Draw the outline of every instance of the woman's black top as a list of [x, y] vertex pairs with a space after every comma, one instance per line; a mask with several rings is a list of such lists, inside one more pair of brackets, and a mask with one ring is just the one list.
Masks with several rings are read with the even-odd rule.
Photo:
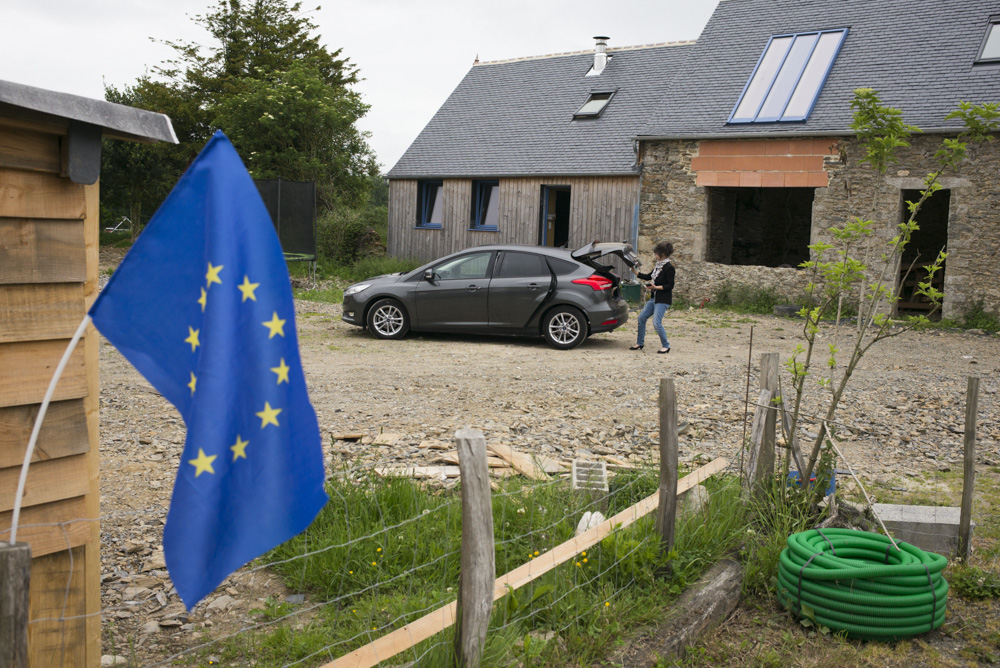
[[[675, 272], [674, 266], [668, 261], [663, 267], [657, 276], [653, 284], [657, 286], [662, 286], [663, 290], [651, 290], [655, 303], [672, 304], [672, 290], [674, 286]], [[649, 273], [637, 273], [638, 278], [645, 280], [651, 280], [651, 272]]]

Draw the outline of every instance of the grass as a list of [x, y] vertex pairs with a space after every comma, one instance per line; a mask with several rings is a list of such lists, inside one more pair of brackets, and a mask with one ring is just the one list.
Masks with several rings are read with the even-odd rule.
[[[359, 260], [349, 265], [342, 265], [322, 260], [318, 262], [316, 271], [317, 281], [323, 285], [315, 289], [309, 288], [293, 288], [295, 298], [311, 301], [331, 303], [341, 303], [343, 299], [343, 289], [349, 285], [379, 275], [410, 271], [421, 264], [414, 260], [401, 259], [382, 256], [370, 256]], [[290, 277], [303, 279], [310, 278], [308, 263], [296, 262], [288, 264]]]
[[[263, 631], [242, 634], [226, 643], [222, 661], [237, 665], [273, 666], [297, 661], [319, 651], [312, 665], [329, 660], [328, 645], [333, 656], [343, 655], [456, 598], [461, 542], [461, 504], [457, 490], [432, 490], [409, 479], [381, 478], [366, 473], [358, 479], [336, 478], [329, 483], [331, 501], [305, 533], [273, 551], [265, 558], [293, 590], [307, 592], [312, 600], [331, 601], [308, 619], [293, 617]], [[745, 528], [738, 487], [729, 477], [705, 482], [713, 497], [704, 512], [678, 518], [675, 547], [667, 559], [660, 551], [652, 514], [611, 536], [519, 590], [512, 591], [494, 605], [485, 654], [484, 666], [584, 665], [603, 658], [611, 645], [632, 635], [638, 627], [661, 620], [671, 601], [723, 555], [734, 549]], [[512, 477], [493, 496], [497, 575], [510, 571], [571, 538], [587, 502], [561, 481], [539, 484]], [[656, 491], [659, 475], [650, 469], [614, 477], [607, 512], [610, 516]], [[450, 629], [397, 658], [421, 666], [449, 665], [453, 660]], [[266, 618], [279, 618], [286, 610], [274, 603], [259, 614]]]

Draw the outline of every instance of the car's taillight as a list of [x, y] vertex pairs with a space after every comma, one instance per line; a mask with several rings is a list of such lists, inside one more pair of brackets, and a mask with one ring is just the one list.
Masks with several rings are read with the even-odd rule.
[[573, 280], [572, 283], [590, 286], [593, 290], [598, 291], [607, 290], [613, 288], [613, 283], [611, 279], [598, 274], [594, 274], [589, 277]]

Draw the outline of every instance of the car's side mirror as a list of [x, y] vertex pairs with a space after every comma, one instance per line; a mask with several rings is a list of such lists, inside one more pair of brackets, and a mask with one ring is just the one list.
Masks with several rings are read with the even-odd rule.
[[426, 269], [423, 275], [424, 280], [429, 281], [433, 281], [434, 279], [434, 271], [431, 269]]

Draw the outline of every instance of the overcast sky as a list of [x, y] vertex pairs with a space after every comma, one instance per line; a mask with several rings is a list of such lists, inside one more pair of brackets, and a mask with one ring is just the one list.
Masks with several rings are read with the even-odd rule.
[[[609, 35], [609, 47], [696, 39], [719, 0], [508, 0], [491, 4], [465, 0], [338, 0], [323, 2], [321, 9], [309, 12], [327, 48], [339, 49], [359, 67], [364, 81], [357, 87], [372, 109], [360, 126], [371, 133], [370, 142], [384, 171], [390, 169], [471, 67], [477, 55], [482, 61], [592, 49], [594, 35]], [[216, 0], [0, 0], [0, 79], [95, 98], [103, 98], [104, 82], [121, 88], [174, 54], [157, 40], [194, 41], [207, 45], [209, 36], [190, 19], [217, 6]], [[302, 7], [316, 7], [315, 1]]]

